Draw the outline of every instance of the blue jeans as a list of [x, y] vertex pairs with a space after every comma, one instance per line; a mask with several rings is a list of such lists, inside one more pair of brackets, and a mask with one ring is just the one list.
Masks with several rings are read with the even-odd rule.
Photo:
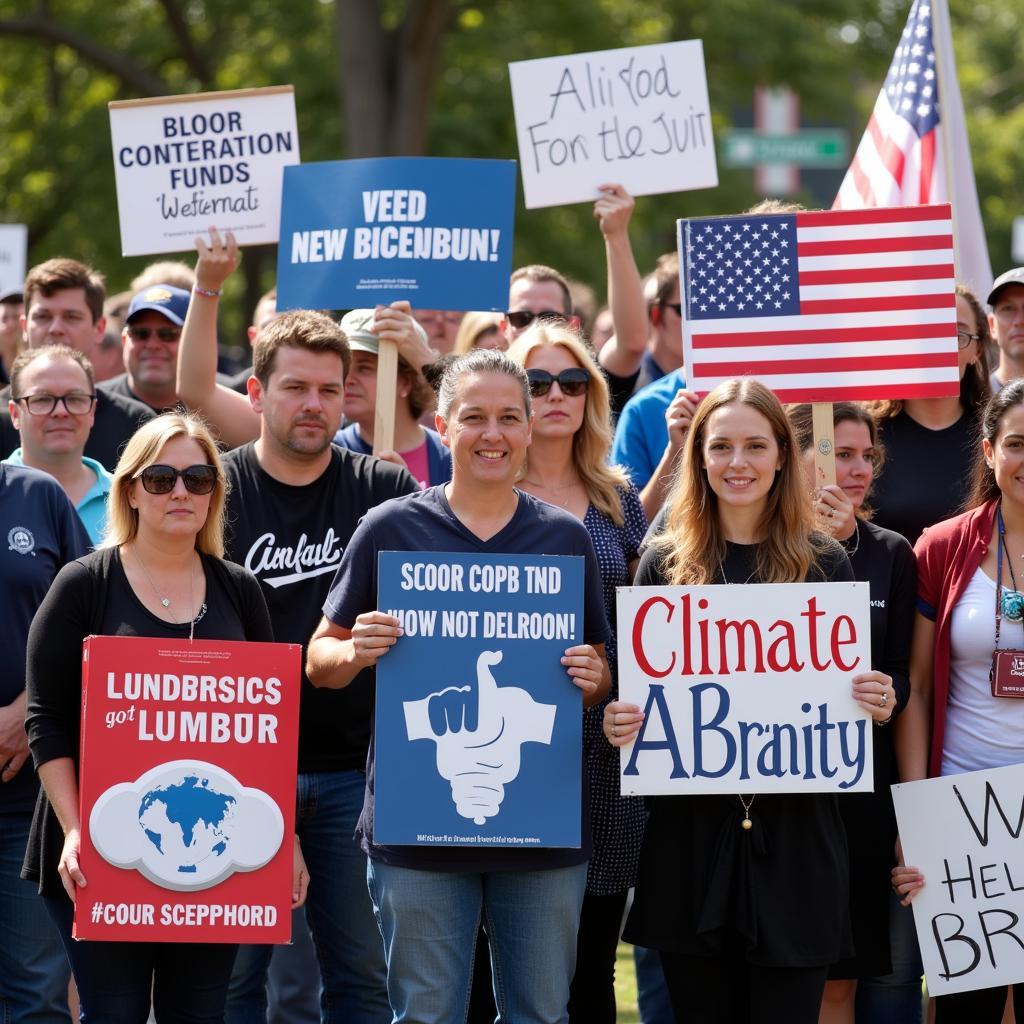
[[466, 1020], [477, 932], [482, 918], [489, 938], [498, 1021], [519, 1024], [566, 1024], [567, 1005], [576, 956], [576, 940], [586, 880], [586, 865], [535, 871], [439, 872], [390, 866], [370, 860], [367, 876], [387, 955], [388, 987], [395, 1024], [457, 1024]]
[[0, 815], [0, 1023], [5, 1024], [70, 1024], [67, 996], [70, 968], [60, 937], [33, 882], [19, 878], [31, 821], [31, 814]]
[[675, 1020], [659, 952], [636, 945], [633, 950], [638, 992], [638, 1006], [642, 1024], [674, 1024]]
[[892, 973], [885, 976], [860, 980], [857, 987], [856, 1002], [856, 1020], [865, 1024], [922, 1024], [922, 962], [911, 908], [901, 906], [897, 897], [893, 893], [890, 906], [890, 936]]
[[[366, 887], [366, 858], [353, 836], [363, 802], [365, 774], [353, 770], [298, 774], [296, 827], [310, 876], [306, 912], [319, 961], [321, 978], [321, 1021], [325, 1024], [391, 1024], [383, 945]], [[263, 946], [255, 956], [245, 948], [232, 983], [226, 1018], [228, 1024], [262, 1024], [266, 1021], [266, 981], [271, 949]]]

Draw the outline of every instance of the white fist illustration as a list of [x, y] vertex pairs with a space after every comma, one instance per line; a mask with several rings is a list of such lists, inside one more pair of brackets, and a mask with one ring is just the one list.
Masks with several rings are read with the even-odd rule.
[[516, 779], [520, 768], [521, 745], [526, 742], [550, 743], [557, 706], [539, 703], [524, 689], [512, 686], [498, 687], [490, 670], [501, 662], [503, 655], [501, 651], [483, 651], [477, 659], [477, 686], [449, 687], [422, 699], [403, 703], [408, 739], [434, 739], [437, 747], [438, 774], [451, 782], [452, 796], [459, 814], [479, 825], [497, 814], [504, 796], [504, 785]]

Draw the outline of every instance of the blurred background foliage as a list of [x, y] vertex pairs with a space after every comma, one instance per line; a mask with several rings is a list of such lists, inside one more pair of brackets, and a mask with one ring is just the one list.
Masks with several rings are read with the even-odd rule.
[[[29, 224], [30, 264], [58, 253], [82, 258], [106, 272], [110, 293], [123, 289], [148, 259], [121, 259], [107, 105], [110, 99], [290, 83], [295, 86], [303, 161], [322, 161], [357, 155], [417, 154], [509, 158], [517, 157], [507, 66], [510, 61], [690, 38], [703, 39], [715, 131], [750, 123], [755, 86], [785, 84], [798, 93], [804, 125], [845, 127], [856, 147], [907, 15], [909, 0], [585, 0], [119, 0], [3, 0], [0, 10], [0, 188], [4, 197], [0, 220]], [[1024, 5], [1018, 0], [950, 0], [955, 46], [977, 181], [995, 272], [1010, 266], [1011, 219], [1024, 211], [1024, 60]], [[546, 262], [604, 290], [604, 252], [589, 204], [525, 212], [520, 197], [517, 209], [515, 263]], [[631, 233], [642, 272], [673, 244], [674, 220], [680, 216], [735, 212], [756, 202], [752, 171], [723, 168], [718, 189], [639, 199]], [[224, 341], [239, 338], [256, 295], [273, 282], [274, 247], [246, 251], [246, 272], [233, 284], [224, 313]], [[842, 175], [816, 172], [801, 199], [809, 205], [829, 205]]]

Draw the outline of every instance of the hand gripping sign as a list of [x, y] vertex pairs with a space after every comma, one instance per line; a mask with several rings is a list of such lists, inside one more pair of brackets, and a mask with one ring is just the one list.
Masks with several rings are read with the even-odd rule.
[[520, 769], [522, 744], [528, 742], [550, 744], [557, 709], [555, 705], [538, 703], [526, 690], [513, 686], [498, 687], [490, 669], [502, 661], [502, 651], [482, 651], [477, 660], [477, 686], [449, 687], [420, 700], [403, 703], [409, 740], [432, 739], [437, 745], [437, 768], [440, 775], [451, 783], [452, 797], [459, 814], [479, 825], [498, 814], [505, 792], [504, 785], [517, 779]]

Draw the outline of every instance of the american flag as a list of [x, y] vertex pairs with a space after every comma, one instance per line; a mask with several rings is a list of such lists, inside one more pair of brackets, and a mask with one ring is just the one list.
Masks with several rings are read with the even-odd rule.
[[757, 377], [786, 403], [946, 396], [959, 394], [951, 210], [947, 205], [742, 216], [679, 221], [686, 371], [689, 386], [702, 395], [731, 377]]

